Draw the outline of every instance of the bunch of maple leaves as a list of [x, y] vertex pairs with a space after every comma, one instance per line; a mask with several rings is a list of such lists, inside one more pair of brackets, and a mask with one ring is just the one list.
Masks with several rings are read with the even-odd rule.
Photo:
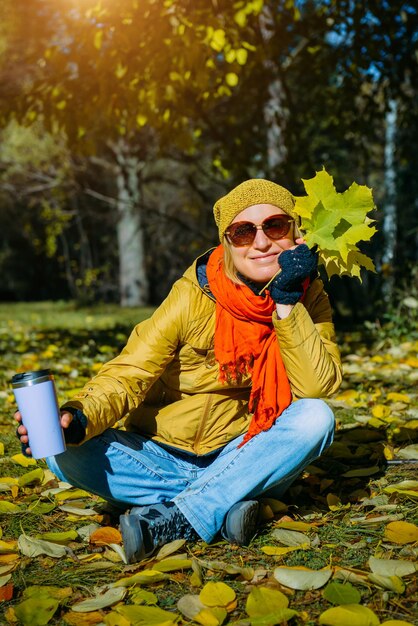
[[375, 205], [371, 189], [364, 185], [359, 185], [354, 182], [344, 193], [338, 193], [334, 185], [333, 177], [324, 169], [310, 179], [302, 179], [307, 195], [295, 198], [295, 212], [301, 217], [301, 229], [304, 234], [304, 239], [309, 247], [317, 246], [320, 260], [324, 265], [328, 276], [337, 275], [348, 275], [361, 279], [361, 267], [374, 272], [374, 262], [358, 249], [359, 241], [369, 241], [376, 231], [374, 221], [366, 214], [375, 209]]

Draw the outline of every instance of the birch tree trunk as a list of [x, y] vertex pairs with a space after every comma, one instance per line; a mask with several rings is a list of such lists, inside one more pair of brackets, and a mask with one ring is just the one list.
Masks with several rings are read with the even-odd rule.
[[383, 285], [383, 293], [385, 301], [389, 302], [393, 296], [394, 284], [394, 278], [393, 265], [395, 258], [397, 235], [396, 187], [396, 168], [395, 163], [396, 141], [397, 119], [397, 102], [393, 98], [389, 103], [389, 107], [386, 116], [385, 149], [385, 200], [383, 210], [384, 212], [382, 228], [385, 242], [381, 262], [383, 266], [387, 266], [388, 270], [385, 274], [387, 277]]
[[124, 307], [143, 306], [148, 303], [149, 287], [145, 264], [144, 235], [140, 207], [140, 185], [139, 174], [140, 162], [134, 155], [130, 154], [129, 146], [121, 140], [113, 147], [116, 159], [117, 207], [118, 214], [117, 231], [119, 262], [119, 274], [120, 304]]

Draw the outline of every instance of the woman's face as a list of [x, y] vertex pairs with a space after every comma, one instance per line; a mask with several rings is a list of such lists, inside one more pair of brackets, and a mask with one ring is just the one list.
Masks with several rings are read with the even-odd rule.
[[[279, 271], [278, 260], [279, 255], [284, 251], [295, 246], [295, 242], [293, 238], [294, 228], [293, 223], [285, 239], [273, 240], [269, 239], [265, 234], [261, 228], [257, 229], [256, 235], [254, 241], [250, 245], [242, 247], [235, 247], [229, 242], [229, 247], [233, 262], [238, 273], [257, 283], [264, 285]], [[287, 214], [283, 210], [270, 204], [259, 204], [248, 207], [239, 213], [231, 223], [246, 221], [252, 222], [257, 225], [261, 224], [265, 219], [274, 215], [283, 214]]]

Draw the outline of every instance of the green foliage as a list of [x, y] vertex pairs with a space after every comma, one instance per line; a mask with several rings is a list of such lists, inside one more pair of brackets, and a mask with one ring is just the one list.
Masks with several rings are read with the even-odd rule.
[[0, 160], [6, 168], [9, 176], [17, 175], [21, 173], [25, 174], [29, 171], [43, 171], [47, 173], [52, 162], [59, 163], [56, 176], [61, 183], [71, 173], [69, 155], [65, 145], [65, 137], [54, 137], [44, 129], [41, 123], [34, 123], [28, 126], [22, 126], [13, 118], [8, 125], [2, 129], [1, 135], [2, 139], [0, 146]]
[[[23, 3], [3, 0], [0, 30], [0, 119], [4, 128], [11, 118], [30, 126], [35, 121], [45, 124], [59, 142], [65, 129], [72, 161], [71, 182], [77, 178], [71, 211], [76, 211], [80, 232], [63, 221], [59, 235], [50, 223], [38, 225], [41, 204], [27, 193], [33, 186], [28, 179], [19, 179], [19, 194], [9, 190], [10, 177], [1, 187], [0, 229], [7, 233], [14, 215], [33, 209], [21, 232], [1, 243], [0, 270], [8, 281], [7, 295], [26, 295], [23, 280], [33, 283], [32, 276], [16, 270], [20, 263], [33, 267], [33, 256], [23, 257], [21, 250], [33, 246], [45, 256], [45, 266], [56, 267], [45, 253], [55, 254], [66, 277], [70, 296], [96, 300], [103, 292], [115, 299], [116, 272], [109, 271], [100, 253], [115, 267], [114, 211], [111, 154], [115, 143], [121, 136], [138, 159], [139, 167], [173, 153], [188, 170], [181, 178], [167, 168], [165, 174], [175, 182], [166, 195], [177, 199], [188, 185], [188, 202], [178, 202], [185, 214], [182, 223], [169, 222], [172, 238], [160, 243], [158, 276], [152, 264], [153, 283], [158, 285], [158, 301], [165, 295], [172, 280], [167, 271], [173, 251], [186, 261], [209, 242], [196, 235], [210, 231], [207, 217], [218, 192], [247, 177], [265, 175], [296, 190], [301, 177], [327, 163], [342, 189], [353, 180], [367, 180], [374, 190], [380, 219], [384, 212], [384, 181], [385, 115], [390, 98], [397, 101], [399, 111], [396, 144], [397, 203], [402, 220], [394, 271], [400, 277], [407, 262], [415, 261], [416, 198], [418, 194], [416, 151], [417, 117], [416, 9], [411, 2], [379, 3], [344, 2], [240, 1], [231, 3], [181, 0], [104, 0], [94, 3], [40, 0]], [[153, 205], [146, 219], [151, 227], [164, 216], [178, 216], [170, 200]], [[83, 195], [87, 187], [103, 199], [100, 221], [89, 221], [93, 203]], [[58, 221], [69, 208], [65, 197], [56, 207], [47, 192], [45, 201]], [[344, 293], [350, 312], [357, 313], [365, 290], [353, 299], [352, 284]], [[380, 231], [370, 246], [372, 256], [377, 259], [386, 244]], [[58, 289], [50, 274], [40, 280], [56, 294]], [[271, 167], [269, 150], [280, 149], [281, 159]], [[368, 277], [366, 289], [374, 296], [378, 279]], [[203, 175], [190, 180], [189, 171], [195, 166]], [[192, 223], [195, 235], [185, 236], [185, 223]], [[271, 109], [274, 115], [267, 121], [266, 111]], [[4, 228], [6, 211], [12, 216]], [[22, 150], [17, 158], [29, 160]], [[106, 170], [96, 167], [107, 161]]]
[[[6, 235], [10, 239], [23, 233], [29, 245], [37, 255], [45, 255], [49, 259], [57, 256], [60, 238], [68, 228], [74, 216], [74, 212], [69, 207], [74, 189], [74, 180], [70, 155], [63, 135], [52, 136], [39, 121], [28, 126], [23, 126], [13, 120], [1, 131], [0, 142], [0, 185], [8, 190], [10, 199], [10, 215], [3, 209], [2, 221], [6, 221], [7, 226]], [[19, 220], [15, 220], [16, 202], [20, 204]]]
[[[52, 133], [64, 127], [73, 144], [83, 151], [93, 149], [119, 137], [132, 136], [146, 127], [156, 129], [165, 138], [187, 150], [192, 148], [200, 125], [194, 114], [196, 101], [204, 111], [215, 101], [229, 96], [238, 84], [241, 71], [255, 48], [248, 39], [251, 22], [257, 19], [263, 5], [262, 0], [234, 5], [219, 18], [208, 3], [173, 2], [122, 0], [116, 4], [111, 0], [104, 1], [87, 7], [80, 5], [69, 10], [69, 3], [64, 2], [51, 13], [50, 36], [32, 40], [26, 55], [27, 63], [41, 61], [21, 91], [24, 119], [45, 118]], [[30, 8], [32, 21], [37, 25], [42, 2]]]

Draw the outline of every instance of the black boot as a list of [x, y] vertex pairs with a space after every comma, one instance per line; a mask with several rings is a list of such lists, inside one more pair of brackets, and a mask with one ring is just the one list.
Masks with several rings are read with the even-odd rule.
[[176, 539], [182, 539], [195, 540], [199, 538], [196, 532], [178, 508], [174, 502], [170, 501], [142, 507], [134, 507], [129, 514], [120, 516], [120, 527], [126, 556], [128, 563], [133, 563], [151, 555], [154, 550]]

